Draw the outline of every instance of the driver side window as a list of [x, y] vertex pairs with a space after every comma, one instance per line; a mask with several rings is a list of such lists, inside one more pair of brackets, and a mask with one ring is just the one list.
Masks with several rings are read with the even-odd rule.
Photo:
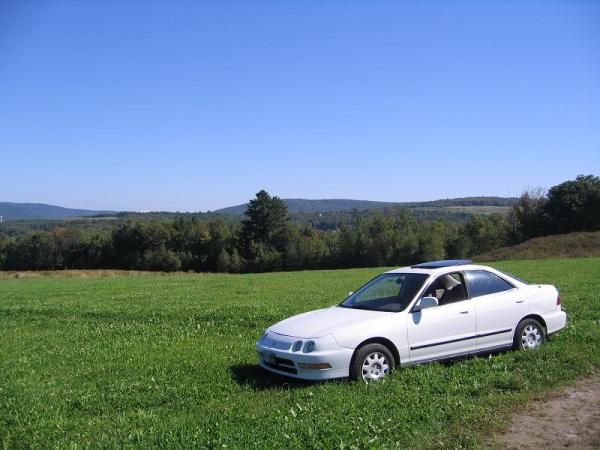
[[442, 275], [435, 279], [426, 290], [424, 296], [429, 296], [437, 298], [439, 306], [456, 302], [467, 300], [467, 294], [463, 275], [459, 272], [456, 272]]

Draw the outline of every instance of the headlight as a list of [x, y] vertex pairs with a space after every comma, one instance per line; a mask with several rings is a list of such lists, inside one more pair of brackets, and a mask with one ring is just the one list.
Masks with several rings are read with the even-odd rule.
[[315, 342], [313, 341], [309, 341], [305, 344], [304, 348], [304, 352], [307, 353], [313, 352], [315, 349]]
[[294, 343], [292, 347], [292, 351], [296, 352], [301, 350], [303, 342], [300, 340], [299, 340], [295, 342]]

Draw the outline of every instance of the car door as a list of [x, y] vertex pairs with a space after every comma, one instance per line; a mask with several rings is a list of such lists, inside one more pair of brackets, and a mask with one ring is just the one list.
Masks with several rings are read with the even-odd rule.
[[529, 312], [529, 305], [527, 296], [511, 283], [498, 275], [486, 270], [467, 270], [465, 274], [470, 295], [474, 305], [477, 317], [477, 351], [510, 346], [513, 340], [515, 324]]
[[[452, 276], [463, 286], [455, 285], [455, 287], [461, 287], [464, 294], [456, 296], [447, 302], [441, 302], [439, 306], [425, 309], [420, 311], [411, 311], [407, 316], [407, 337], [409, 344], [409, 362], [414, 363], [452, 356], [475, 351], [476, 345], [476, 317], [473, 302], [468, 299], [465, 287], [464, 277], [458, 272], [442, 275], [443, 276]], [[436, 279], [425, 290], [423, 296], [438, 290], [433, 287], [440, 279]], [[444, 295], [439, 295], [441, 301]]]

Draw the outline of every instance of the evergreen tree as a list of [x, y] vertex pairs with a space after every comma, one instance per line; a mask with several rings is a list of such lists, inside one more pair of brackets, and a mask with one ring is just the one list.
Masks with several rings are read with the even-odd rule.
[[[247, 218], [242, 221], [241, 228], [241, 239], [245, 256], [251, 259], [256, 257], [260, 254], [284, 251], [286, 241], [286, 225], [288, 222], [288, 211], [286, 205], [279, 197], [270, 196], [266, 191], [262, 190], [256, 194], [255, 199], [251, 200], [245, 212]], [[272, 255], [269, 259], [273, 259]]]

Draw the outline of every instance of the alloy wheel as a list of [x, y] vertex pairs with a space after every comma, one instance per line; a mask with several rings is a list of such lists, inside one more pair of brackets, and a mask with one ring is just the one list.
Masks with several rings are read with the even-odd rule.
[[389, 363], [386, 357], [383, 353], [379, 352], [372, 352], [364, 359], [362, 367], [362, 377], [364, 381], [379, 381], [385, 377], [389, 372]]
[[521, 345], [524, 350], [536, 349], [541, 346], [543, 337], [542, 332], [537, 326], [532, 324], [528, 324], [522, 331], [521, 340]]

